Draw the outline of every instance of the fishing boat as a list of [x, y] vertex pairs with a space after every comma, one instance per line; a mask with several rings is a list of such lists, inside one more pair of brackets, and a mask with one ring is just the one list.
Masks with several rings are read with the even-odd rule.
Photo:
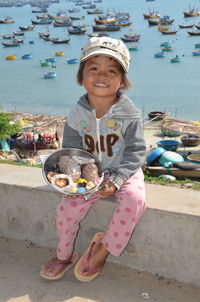
[[103, 25], [107, 24], [105, 25], [110, 24], [115, 24], [117, 20], [115, 16], [110, 16], [104, 15], [106, 16], [99, 16], [98, 20], [97, 18], [94, 18], [95, 24]]
[[125, 42], [135, 42], [139, 41], [140, 37], [140, 34], [131, 34], [133, 35], [129, 34], [130, 35], [124, 34], [124, 36], [120, 38]]
[[31, 26], [19, 26], [19, 29], [22, 31], [32, 31], [34, 29], [34, 25], [29, 25]]
[[116, 24], [116, 25], [121, 27], [122, 25], [122, 27], [127, 26], [129, 26], [133, 23], [128, 21], [130, 20], [126, 19], [121, 19], [117, 21]]
[[55, 21], [54, 19], [53, 24], [53, 26], [56, 27], [68, 27], [72, 26], [72, 21], [71, 20], [63, 21]]
[[100, 32], [98, 33], [92, 33], [88, 34], [88, 37], [91, 37], [89, 38], [94, 37], [99, 37], [108, 36], [110, 35], [106, 32]]
[[148, 20], [148, 24], [151, 26], [165, 25], [169, 25], [173, 23], [174, 21], [174, 19], [169, 19], [169, 16], [165, 16], [161, 18], [150, 19], [146, 19]]
[[0, 19], [0, 24], [10, 24], [15, 22], [15, 19], [14, 21], [12, 17], [7, 17], [3, 19]]
[[44, 74], [44, 79], [55, 79], [56, 77], [56, 73], [54, 72], [48, 72]]
[[78, 27], [73, 28], [69, 29], [68, 28], [68, 33], [71, 34], [76, 34], [81, 35], [86, 33], [87, 29], [82, 28]]
[[189, 9], [190, 10], [186, 11], [183, 12], [185, 18], [186, 17], [195, 17], [200, 15], [200, 11], [194, 7], [192, 8], [189, 4]]
[[173, 50], [172, 46], [164, 46], [163, 48], [162, 46], [162, 51], [167, 52], [171, 52]]
[[20, 45], [21, 44], [13, 41], [9, 43], [2, 42], [1, 44], [5, 47], [19, 47]]
[[159, 24], [157, 28], [159, 32], [160, 31], [169, 31], [170, 27], [168, 26], [160, 25]]
[[71, 40], [69, 39], [61, 39], [57, 38], [59, 39], [53, 39], [53, 37], [50, 41], [55, 44], [65, 44], [69, 42]]
[[176, 63], [180, 62], [180, 58], [177, 54], [176, 56], [170, 59], [171, 64], [172, 63]]
[[161, 58], [165, 57], [165, 53], [162, 51], [160, 52], [158, 52], [154, 54], [154, 57], [157, 58]]
[[130, 45], [132, 46], [128, 47], [129, 51], [135, 51], [139, 50], [139, 47], [136, 45]]
[[48, 61], [52, 63], [55, 63], [57, 61], [55, 57], [49, 57], [51, 58], [47, 58], [46, 61]]
[[88, 9], [87, 14], [91, 15], [92, 14], [103, 14], [103, 10], [98, 8], [94, 10], [89, 10]]
[[200, 56], [200, 49], [196, 49], [192, 51], [192, 54], [195, 56]]
[[25, 54], [21, 56], [21, 59], [31, 59], [32, 57], [32, 55], [30, 54]]
[[169, 174], [176, 177], [184, 177], [195, 178], [199, 178], [200, 176], [200, 168], [194, 169], [188, 170], [190, 169], [181, 169], [173, 167], [167, 168], [163, 166], [147, 166], [146, 169], [146, 171], [152, 175], [159, 176], [157, 175], [165, 174]]
[[55, 56], [64, 56], [64, 52], [62, 51], [56, 51], [55, 54]]
[[172, 30], [164, 31], [166, 30], [162, 31], [164, 30], [159, 30], [162, 34], [167, 35], [171, 35], [176, 34], [178, 30]]
[[53, 15], [49, 13], [47, 13], [48, 18], [52, 20], [56, 20], [61, 19], [59, 20], [65, 19], [69, 18], [68, 17], [65, 13], [59, 12], [55, 15]]
[[1, 36], [3, 37], [1, 38], [6, 39], [14, 39], [15, 36], [12, 34], [6, 34]]
[[179, 28], [192, 28], [194, 25], [195, 24], [179, 24]]
[[34, 9], [33, 8], [32, 13], [47, 13], [47, 9], [43, 8], [38, 8], [40, 9]]
[[50, 61], [44, 60], [45, 61], [40, 61], [41, 68], [42, 67], [47, 67], [52, 66], [52, 63]]
[[168, 42], [163, 42], [159, 45], [162, 47], [170, 47], [172, 45]]
[[200, 30], [200, 23], [196, 24], [195, 23], [195, 27]]
[[48, 33], [38, 32], [38, 34], [40, 38], [47, 37], [47, 39], [50, 35], [50, 33]]
[[200, 48], [200, 43], [197, 43], [193, 46], [196, 48]]
[[96, 7], [96, 5], [94, 4], [89, 4], [87, 5], [88, 4], [82, 6], [83, 9], [95, 9]]
[[13, 39], [12, 42], [15, 43], [24, 43], [24, 39]]
[[24, 31], [20, 31], [22, 30], [18, 31], [15, 31], [13, 32], [14, 36], [24, 36]]
[[200, 30], [194, 30], [192, 31], [187, 31], [187, 33], [191, 36], [199, 36], [200, 34]]
[[73, 59], [67, 59], [67, 63], [70, 64], [74, 64], [79, 63], [79, 59], [75, 58], [71, 58]]
[[48, 17], [48, 15], [46, 14], [42, 14], [44, 15], [36, 15], [36, 18], [39, 19], [47, 19]]
[[[50, 37], [41, 36], [41, 38], [45, 41], [51, 41], [53, 39], [49, 36]], [[54, 37], [54, 39], [55, 39], [55, 38]]]
[[152, 111], [148, 113], [148, 118], [152, 120], [162, 120], [167, 117], [167, 113], [164, 111]]
[[31, 20], [32, 24], [35, 25], [44, 25], [51, 24], [53, 21], [49, 19], [43, 19], [39, 21], [33, 20]]
[[108, 31], [118, 31], [120, 30], [120, 26], [113, 24], [108, 24], [104, 25], [92, 25], [93, 30], [94, 32], [99, 31], [105, 31], [103, 32]]
[[5, 57], [7, 61], [8, 60], [15, 60], [16, 59], [16, 55], [9, 55]]
[[147, 14], [144, 13], [143, 15], [144, 19], [151, 19], [160, 18], [160, 14], [156, 11], [154, 10], [150, 10], [149, 8], [149, 13]]
[[80, 9], [75, 7], [76, 8], [68, 9], [69, 14], [70, 13], [76, 13], [80, 11]]

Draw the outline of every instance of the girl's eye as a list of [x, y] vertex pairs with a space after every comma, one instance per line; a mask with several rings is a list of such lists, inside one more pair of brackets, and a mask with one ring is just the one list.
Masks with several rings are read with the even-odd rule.
[[109, 70], [110, 73], [116, 73], [116, 71], [114, 70]]
[[97, 67], [91, 67], [90, 70], [97, 70]]

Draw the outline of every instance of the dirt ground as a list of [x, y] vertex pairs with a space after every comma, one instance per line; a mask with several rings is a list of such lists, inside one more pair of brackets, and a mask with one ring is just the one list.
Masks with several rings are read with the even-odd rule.
[[162, 276], [157, 276], [147, 272], [140, 272], [136, 270], [119, 265], [107, 262], [101, 274], [94, 280], [87, 283], [83, 283], [75, 279], [72, 268], [60, 281], [47, 281], [42, 279], [39, 275], [41, 264], [45, 263], [48, 259], [55, 255], [55, 250], [38, 246], [29, 241], [17, 240], [0, 237], [0, 302], [140, 302], [144, 301], [171, 302], [200, 302], [200, 288], [194, 288], [177, 281], [164, 279]]

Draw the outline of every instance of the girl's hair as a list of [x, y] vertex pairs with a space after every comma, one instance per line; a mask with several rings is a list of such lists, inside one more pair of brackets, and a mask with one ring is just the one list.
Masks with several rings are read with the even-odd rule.
[[[133, 85], [132, 84], [127, 77], [127, 76], [124, 70], [120, 64], [120, 68], [122, 75], [122, 81], [123, 85], [122, 89], [126, 90], [130, 89]], [[77, 81], [79, 85], [82, 85], [83, 79], [83, 71], [85, 64], [86, 61], [82, 62], [80, 62], [79, 68], [77, 74]]]

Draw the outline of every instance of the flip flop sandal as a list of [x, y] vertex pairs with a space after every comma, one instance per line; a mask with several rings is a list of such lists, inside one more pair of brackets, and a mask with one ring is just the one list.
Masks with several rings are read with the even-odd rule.
[[[103, 238], [104, 234], [103, 232], [98, 232], [100, 233], [96, 233], [91, 242], [88, 248], [81, 258], [79, 260], [75, 266], [74, 270], [74, 274], [75, 276], [79, 281], [86, 282], [90, 281], [97, 277], [103, 267], [103, 265], [101, 266], [97, 269], [89, 269], [89, 263], [93, 255], [94, 250], [94, 246], [98, 240]], [[88, 266], [88, 269], [86, 269], [86, 272], [90, 274], [88, 275], [84, 275], [82, 272], [84, 271], [84, 267], [87, 268]]]
[[44, 267], [45, 265], [43, 265], [41, 270], [40, 272], [40, 276], [45, 279], [48, 280], [58, 280], [63, 277], [66, 272], [73, 266], [78, 259], [78, 253], [74, 251], [71, 257], [71, 258], [65, 261], [60, 260], [55, 257], [50, 260], [48, 264], [46, 264], [47, 267], [52, 271], [56, 270], [56, 274], [53, 276], [49, 276], [49, 275], [44, 273]]

